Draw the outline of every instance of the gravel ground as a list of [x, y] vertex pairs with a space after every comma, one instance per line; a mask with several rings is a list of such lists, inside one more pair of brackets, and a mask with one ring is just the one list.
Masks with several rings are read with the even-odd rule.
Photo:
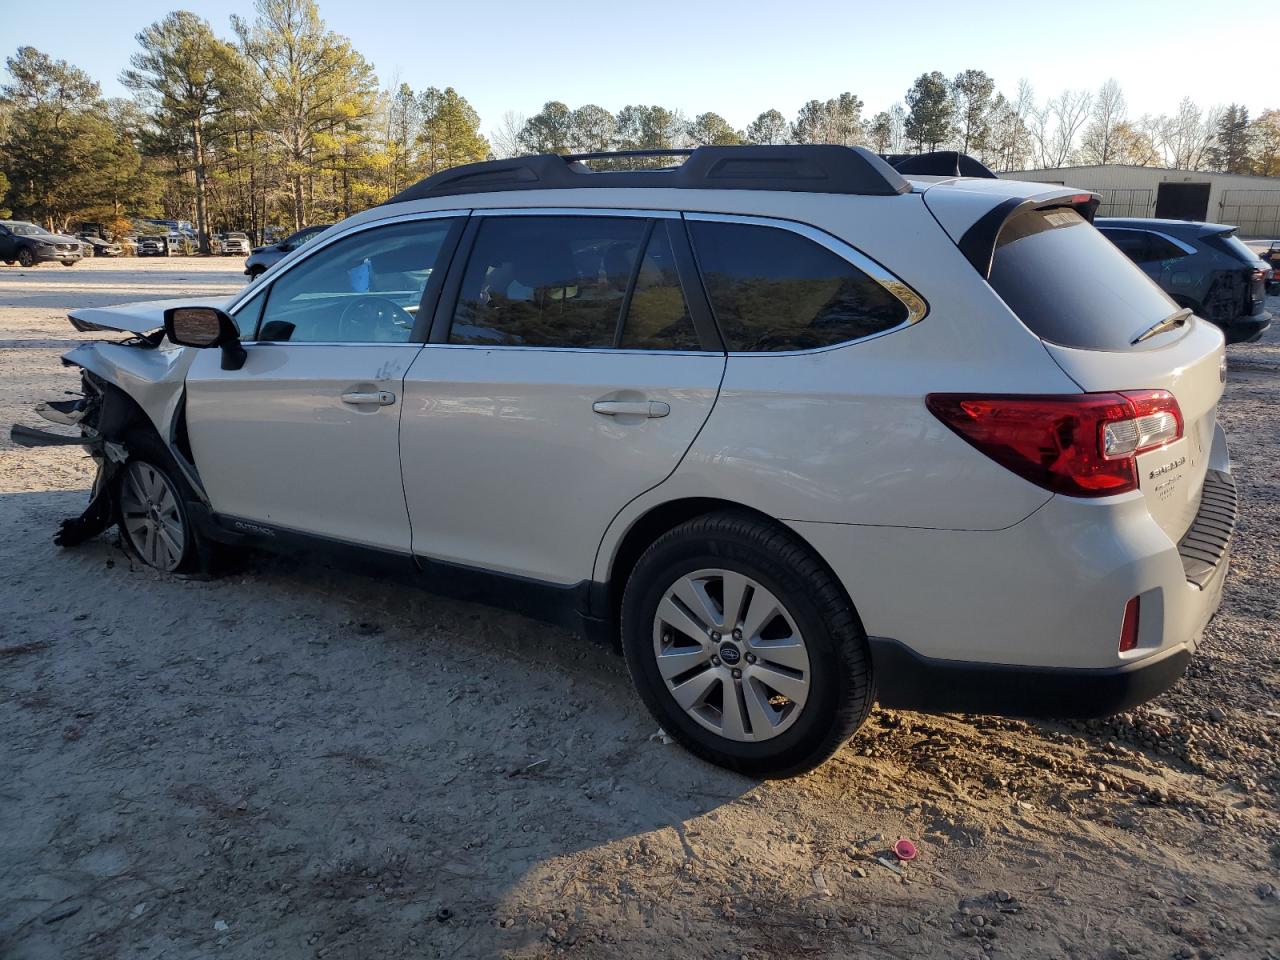
[[[879, 710], [832, 762], [796, 781], [759, 783], [707, 766], [650, 736], [655, 727], [631, 692], [621, 660], [547, 625], [361, 577], [260, 557], [240, 573], [210, 582], [163, 577], [131, 561], [110, 535], [71, 551], [50, 543], [58, 519], [80, 512], [91, 476], [79, 452], [19, 450], [0, 438], [0, 956], [10, 960], [79, 957], [634, 957], [1280, 957], [1280, 700], [1277, 593], [1280, 571], [1280, 330], [1259, 344], [1233, 347], [1223, 418], [1231, 435], [1243, 511], [1225, 603], [1187, 677], [1157, 702], [1106, 722], [1040, 723]], [[173, 259], [0, 270], [0, 422], [33, 421], [28, 405], [77, 385], [56, 359], [76, 339], [63, 316], [71, 306], [235, 290], [239, 261]], [[898, 836], [913, 837], [922, 853], [899, 874], [879, 861]]]

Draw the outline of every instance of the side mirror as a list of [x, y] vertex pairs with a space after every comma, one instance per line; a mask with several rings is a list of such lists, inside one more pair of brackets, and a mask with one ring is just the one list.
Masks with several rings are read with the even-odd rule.
[[238, 329], [233, 319], [220, 309], [209, 307], [176, 307], [164, 311], [164, 329], [169, 341], [179, 345], [199, 348], [222, 347], [221, 367], [225, 370], [237, 370], [243, 367], [248, 355], [240, 342]]

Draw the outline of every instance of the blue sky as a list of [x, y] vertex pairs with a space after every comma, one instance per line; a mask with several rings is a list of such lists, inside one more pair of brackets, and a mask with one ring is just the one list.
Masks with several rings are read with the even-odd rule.
[[[851, 90], [865, 100], [868, 114], [899, 101], [917, 74], [935, 68], [949, 75], [970, 67], [985, 69], [1008, 94], [1026, 77], [1042, 99], [1067, 87], [1095, 87], [1114, 76], [1127, 94], [1131, 114], [1172, 112], [1185, 94], [1205, 106], [1241, 101], [1254, 113], [1280, 102], [1269, 94], [1265, 7], [1214, 18], [1212, 3], [1177, 0], [1081, 0], [1034, 9], [1031, 3], [894, 2], [657, 0], [630, 3], [490, 0], [484, 4], [403, 0], [319, 0], [328, 27], [349, 37], [375, 68], [384, 86], [395, 77], [415, 88], [453, 85], [476, 106], [486, 130], [496, 125], [506, 109], [531, 115], [548, 99], [561, 99], [573, 107], [592, 101], [614, 111], [629, 103], [657, 103], [695, 113], [713, 109], [741, 128], [764, 109], [777, 108], [791, 120], [802, 102]], [[140, 29], [180, 5], [171, 0], [63, 0], [53, 13], [31, 0], [0, 0], [0, 51], [6, 56], [25, 43], [86, 69], [110, 96], [125, 93], [118, 80]], [[228, 36], [230, 13], [252, 18], [252, 0], [188, 0], [184, 3]], [[1235, 63], [1252, 46], [1258, 54], [1252, 65]]]

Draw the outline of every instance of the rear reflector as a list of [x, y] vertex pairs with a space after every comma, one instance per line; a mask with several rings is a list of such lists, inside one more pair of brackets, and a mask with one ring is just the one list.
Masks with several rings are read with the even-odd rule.
[[1163, 389], [1112, 393], [1037, 396], [1002, 395], [930, 394], [925, 399], [929, 410], [958, 435], [992, 459], [1031, 482], [1055, 492], [1078, 497], [1109, 496], [1138, 489], [1136, 456], [1180, 439], [1184, 424], [1175, 398]]
[[1135, 596], [1126, 603], [1123, 616], [1118, 648], [1119, 652], [1125, 652], [1134, 649], [1137, 645], [1138, 639], [1140, 604], [1140, 598]]

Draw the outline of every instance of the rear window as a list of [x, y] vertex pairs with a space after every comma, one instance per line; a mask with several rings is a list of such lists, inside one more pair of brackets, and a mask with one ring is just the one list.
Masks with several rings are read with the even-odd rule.
[[1073, 210], [1059, 208], [1019, 213], [1004, 226], [995, 251], [989, 283], [1027, 327], [1044, 340], [1069, 347], [1100, 350], [1128, 350], [1134, 337], [1178, 310], [1178, 306], [1125, 255]]
[[1205, 242], [1221, 251], [1245, 263], [1252, 265], [1261, 256], [1231, 232], [1209, 236], [1204, 238]]

